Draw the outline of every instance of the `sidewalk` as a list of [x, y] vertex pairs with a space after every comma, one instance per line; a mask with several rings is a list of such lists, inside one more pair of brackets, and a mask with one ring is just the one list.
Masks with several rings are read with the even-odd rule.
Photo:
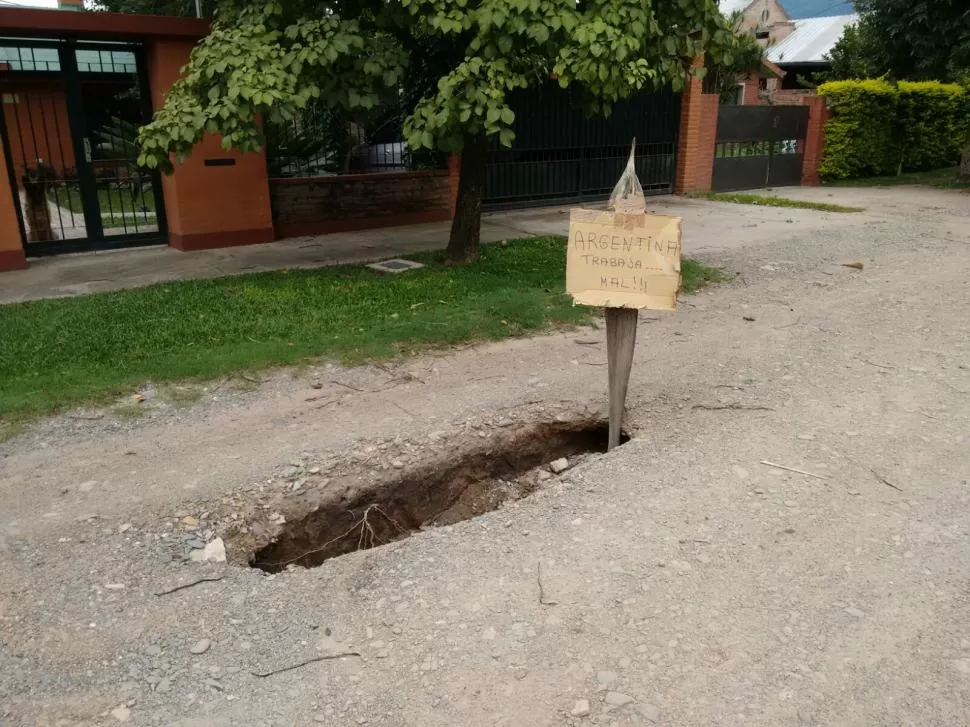
[[[180, 279], [208, 278], [288, 268], [314, 267], [381, 260], [425, 250], [442, 249], [447, 243], [450, 221], [317, 236], [292, 238], [273, 243], [186, 253], [164, 246], [32, 259], [28, 270], [0, 274], [0, 304], [44, 298], [64, 297], [138, 287]], [[819, 213], [807, 210], [756, 208], [668, 196], [648, 199], [648, 209], [661, 214], [682, 216], [685, 220], [684, 252], [691, 255], [706, 249], [732, 247], [761, 238], [774, 239], [790, 232], [790, 224], [803, 218], [819, 221]], [[485, 243], [532, 236], [567, 234], [569, 207], [547, 207], [485, 214], [483, 219], [481, 240]], [[839, 226], [863, 224], [862, 215], [822, 215], [822, 224]]]

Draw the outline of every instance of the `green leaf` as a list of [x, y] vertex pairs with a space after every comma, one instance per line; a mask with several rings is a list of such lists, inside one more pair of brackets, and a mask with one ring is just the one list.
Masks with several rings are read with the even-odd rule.
[[507, 107], [502, 109], [500, 118], [503, 123], [507, 125], [512, 125], [515, 119], [515, 113], [509, 108]]

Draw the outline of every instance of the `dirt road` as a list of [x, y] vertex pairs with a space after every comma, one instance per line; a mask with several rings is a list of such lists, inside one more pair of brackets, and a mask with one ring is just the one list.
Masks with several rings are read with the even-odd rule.
[[[559, 334], [410, 360], [386, 370], [325, 367], [275, 374], [251, 390], [220, 381], [188, 409], [152, 404], [152, 416], [135, 422], [63, 416], [0, 448], [0, 725], [11, 725], [654, 725], [953, 725], [970, 723], [970, 488], [970, 196], [923, 190], [802, 190], [793, 193], [868, 207], [862, 216], [736, 207], [744, 222], [720, 236], [706, 221], [711, 203], [687, 203], [686, 225], [709, 235], [702, 258], [739, 274], [736, 282], [685, 299], [677, 314], [643, 316], [630, 397], [632, 442], [546, 480], [538, 494], [475, 519], [424, 531], [403, 541], [272, 576], [244, 565], [251, 551], [338, 487], [352, 489], [444, 456], [499, 441], [533, 421], [584, 415], [606, 402], [601, 330]], [[227, 539], [230, 564], [188, 562], [184, 556], [218, 535]], [[219, 579], [162, 595], [205, 576]], [[262, 675], [320, 657], [332, 657], [268, 676]]]

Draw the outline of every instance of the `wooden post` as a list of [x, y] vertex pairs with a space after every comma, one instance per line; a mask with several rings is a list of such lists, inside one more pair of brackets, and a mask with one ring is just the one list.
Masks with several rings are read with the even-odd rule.
[[609, 398], [609, 428], [608, 451], [620, 444], [626, 399], [634, 352], [639, 312], [637, 309], [608, 307], [605, 310], [606, 318]]

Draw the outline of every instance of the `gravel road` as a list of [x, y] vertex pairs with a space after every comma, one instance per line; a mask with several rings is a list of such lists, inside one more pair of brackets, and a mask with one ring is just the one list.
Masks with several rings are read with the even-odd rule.
[[[545, 490], [476, 519], [427, 530], [405, 540], [273, 576], [245, 566], [247, 543], [268, 539], [302, 505], [359, 474], [359, 481], [494, 437], [511, 423], [602, 408], [607, 383], [602, 330], [571, 332], [441, 353], [382, 368], [318, 367], [208, 385], [190, 407], [150, 395], [143, 420], [118, 420], [103, 412], [73, 412], [0, 446], [0, 725], [415, 725], [954, 725], [970, 723], [970, 195], [914, 188], [887, 190], [788, 189], [785, 194], [867, 207], [859, 216], [736, 206], [739, 223], [721, 235], [708, 223], [727, 209], [709, 202], [677, 202], [703, 260], [737, 274], [735, 281], [685, 298], [676, 314], [643, 314], [630, 396], [632, 441], [608, 455], [595, 455], [547, 480]], [[196, 562], [188, 557], [221, 536], [230, 562]]]

